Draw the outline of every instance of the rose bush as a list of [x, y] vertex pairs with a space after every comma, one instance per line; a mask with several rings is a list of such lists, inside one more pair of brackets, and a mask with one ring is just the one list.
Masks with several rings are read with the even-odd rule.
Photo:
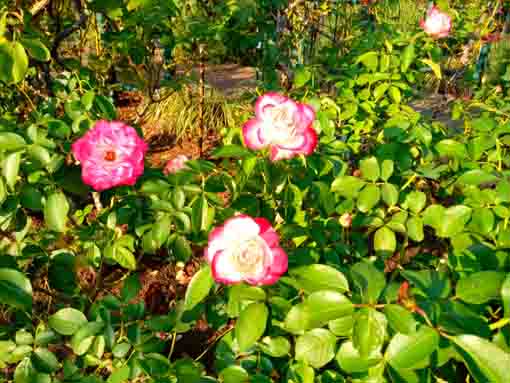
[[[379, 21], [387, 1], [373, 2], [368, 13], [362, 5], [341, 1], [333, 15], [326, 6], [317, 13], [313, 2], [285, 4], [262, 0], [258, 2], [197, 2], [181, 9], [171, 2], [75, 2], [75, 8], [84, 10], [79, 18], [53, 3], [38, 14], [41, 1], [26, 8], [10, 2], [0, 13], [0, 242], [0, 380], [18, 383], [87, 383], [156, 382], [199, 383], [341, 383], [509, 382], [510, 250], [510, 101], [504, 79], [497, 88], [476, 79], [485, 63], [467, 61], [462, 84], [473, 88], [473, 97], [459, 97], [433, 111], [423, 110], [416, 98], [431, 77], [441, 83], [449, 72], [447, 52], [456, 52], [486, 27], [503, 29], [500, 17], [486, 2], [470, 3], [450, 1], [448, 12], [456, 15], [456, 31], [443, 41], [435, 39], [446, 32], [446, 17], [423, 22], [433, 38], [424, 35], [417, 20], [411, 33]], [[149, 52], [155, 35], [164, 47], [218, 44], [218, 36], [235, 37], [250, 49], [264, 35], [262, 96], [253, 98], [253, 108], [241, 110], [243, 121], [225, 128], [224, 143], [196, 160], [179, 156], [161, 168], [152, 166], [152, 154], [135, 122], [121, 122], [109, 92], [120, 88], [106, 79], [113, 68], [125, 67], [119, 77], [128, 82], [150, 67]], [[296, 15], [309, 8], [311, 20], [359, 20], [352, 38], [320, 49], [311, 63], [284, 54], [287, 43], [301, 55], [306, 47], [288, 39], [301, 33], [298, 29], [275, 36], [273, 14], [290, 14], [288, 24], [299, 27]], [[86, 42], [92, 30], [97, 54], [79, 62], [63, 55], [58, 39], [77, 28]], [[269, 74], [277, 61], [292, 65], [289, 88], [276, 90]], [[51, 15], [60, 11], [61, 20], [57, 23]], [[158, 98], [148, 90], [151, 103]]]

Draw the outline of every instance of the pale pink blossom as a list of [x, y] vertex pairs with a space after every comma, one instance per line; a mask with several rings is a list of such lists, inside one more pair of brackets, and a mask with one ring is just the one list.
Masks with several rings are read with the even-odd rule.
[[440, 38], [447, 37], [449, 34], [452, 26], [451, 17], [447, 13], [440, 11], [435, 5], [428, 10], [425, 20], [420, 20], [420, 25], [427, 34], [435, 38]]
[[270, 159], [274, 161], [292, 158], [300, 154], [310, 155], [315, 150], [318, 141], [317, 134], [313, 127], [313, 123], [315, 119], [315, 112], [311, 106], [293, 100], [277, 93], [268, 93], [258, 98], [255, 107], [255, 117], [243, 125], [243, 135], [246, 146], [253, 150], [259, 150], [268, 147], [270, 151]]
[[279, 245], [279, 236], [268, 221], [263, 218], [255, 218], [245, 215], [238, 215], [229, 219], [221, 226], [217, 227], [210, 232], [208, 245], [205, 251], [205, 258], [211, 265], [214, 279], [219, 282], [227, 284], [232, 284], [244, 281], [253, 285], [264, 285], [273, 284], [287, 271], [288, 263], [287, 255]]
[[135, 129], [121, 122], [98, 121], [87, 133], [72, 144], [72, 151], [75, 157], [82, 165], [82, 181], [97, 191], [101, 191], [123, 185], [134, 185], [144, 171], [144, 156], [149, 146], [140, 138]]
[[179, 155], [174, 158], [168, 161], [164, 168], [163, 172], [165, 175], [172, 174], [176, 173], [176, 172], [185, 168], [185, 163], [190, 160], [189, 159], [186, 155]]

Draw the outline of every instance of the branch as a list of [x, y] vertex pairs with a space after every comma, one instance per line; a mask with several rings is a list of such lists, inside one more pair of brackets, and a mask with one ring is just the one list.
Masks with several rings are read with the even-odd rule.
[[75, 0], [75, 2], [77, 9], [80, 14], [80, 18], [76, 21], [69, 27], [63, 30], [56, 36], [51, 49], [51, 55], [54, 59], [59, 65], [64, 66], [58, 55], [58, 49], [61, 43], [68, 37], [73, 33], [79, 29], [86, 23], [88, 19], [88, 15], [85, 14], [80, 0]]

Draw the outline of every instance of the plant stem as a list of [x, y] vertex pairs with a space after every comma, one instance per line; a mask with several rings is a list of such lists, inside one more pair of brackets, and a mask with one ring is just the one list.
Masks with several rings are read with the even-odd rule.
[[205, 133], [204, 122], [204, 115], [205, 93], [205, 69], [204, 56], [205, 44], [200, 43], [199, 46], [199, 108], [198, 112], [199, 126], [199, 149], [200, 159], [203, 155], [204, 149], [204, 137]]

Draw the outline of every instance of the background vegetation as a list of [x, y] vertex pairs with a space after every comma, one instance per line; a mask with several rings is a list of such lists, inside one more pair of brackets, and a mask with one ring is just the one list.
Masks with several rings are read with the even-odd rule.
[[[510, 382], [510, 341], [510, 62], [509, 49], [510, 3], [500, 0], [437, 0], [436, 5], [452, 17], [453, 29], [446, 39], [432, 39], [418, 26], [431, 2], [404, 0], [162, 0], [0, 0], [0, 380], [7, 382], [183, 382], [332, 383], [343, 382]], [[273, 286], [217, 285], [202, 257], [210, 230], [238, 212], [266, 218], [276, 227], [289, 258], [289, 272]], [[96, 194], [80, 180], [80, 168], [71, 154], [71, 144], [101, 119], [122, 119], [139, 129], [151, 146], [144, 174], [134, 187], [120, 187]], [[275, 90], [314, 107], [320, 144], [313, 155], [271, 163], [264, 154], [244, 147], [240, 127], [252, 114], [257, 95]], [[251, 67], [255, 73], [245, 87], [216, 89], [209, 75], [215, 63]], [[164, 176], [155, 152], [169, 149], [164, 161], [178, 152], [193, 156], [184, 171]]]

